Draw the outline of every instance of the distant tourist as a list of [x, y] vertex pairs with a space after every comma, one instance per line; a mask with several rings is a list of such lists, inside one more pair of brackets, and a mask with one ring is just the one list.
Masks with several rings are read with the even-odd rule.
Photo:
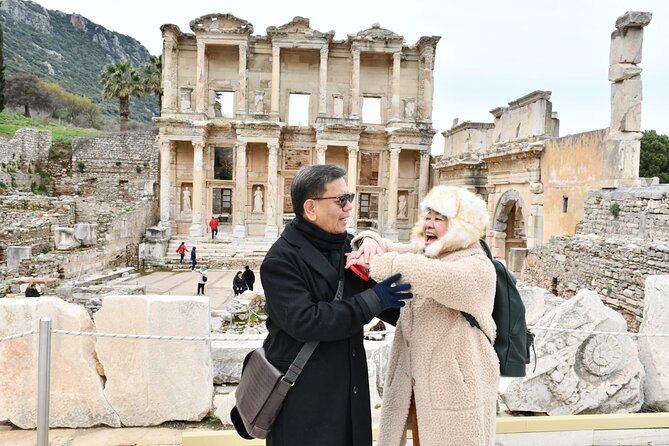
[[209, 226], [211, 229], [212, 236], [212, 240], [214, 240], [215, 239], [218, 232], [218, 223], [219, 225], [218, 219], [213, 216], [209, 222]]
[[243, 277], [249, 290], [253, 292], [253, 286], [255, 281], [255, 277], [254, 272], [250, 269], [249, 265], [245, 266], [245, 270], [243, 273]]
[[41, 296], [41, 294], [37, 288], [36, 282], [32, 281], [30, 281], [25, 291], [25, 297], [37, 297]]
[[234, 295], [236, 296], [243, 293], [247, 288], [247, 286], [242, 274], [242, 271], [238, 271], [233, 279], [233, 287]]
[[205, 285], [207, 281], [207, 277], [206, 274], [207, 270], [206, 266], [204, 266], [199, 269], [200, 276], [197, 287], [197, 295], [201, 295], [200, 294], [204, 295], [205, 293]]
[[191, 271], [194, 271], [197, 263], [197, 259], [196, 248], [197, 247], [193, 246], [191, 252], [190, 256], [191, 262]]
[[183, 263], [183, 262], [185, 255], [186, 252], [189, 252], [185, 244], [185, 242], [181, 242], [181, 243], [177, 249], [176, 252], [180, 254], [180, 264]]

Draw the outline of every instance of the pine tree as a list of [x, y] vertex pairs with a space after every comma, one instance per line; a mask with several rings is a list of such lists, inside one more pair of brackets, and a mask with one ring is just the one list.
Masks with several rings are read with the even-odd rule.
[[0, 23], [0, 113], [4, 110], [6, 104], [5, 87], [5, 81], [4, 72], [5, 68], [4, 63], [4, 44], [3, 39], [4, 39], [2, 27]]

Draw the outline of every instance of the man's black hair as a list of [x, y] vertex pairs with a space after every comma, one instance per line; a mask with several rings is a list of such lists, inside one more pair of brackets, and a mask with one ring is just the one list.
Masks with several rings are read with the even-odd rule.
[[327, 185], [333, 181], [346, 176], [346, 171], [342, 168], [338, 166], [329, 164], [319, 164], [305, 167], [299, 170], [293, 180], [291, 188], [291, 197], [293, 209], [297, 217], [303, 217], [303, 204], [307, 199], [320, 197], [324, 194]]

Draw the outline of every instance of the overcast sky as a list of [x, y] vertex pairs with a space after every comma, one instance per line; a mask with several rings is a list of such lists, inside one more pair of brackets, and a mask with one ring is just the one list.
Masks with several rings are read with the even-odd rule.
[[[171, 23], [190, 33], [189, 22], [203, 15], [213, 13], [230, 13], [253, 24], [254, 34], [265, 35], [267, 26], [280, 26], [299, 16], [309, 18], [311, 28], [324, 32], [333, 30], [337, 41], [379, 22], [381, 26], [404, 36], [407, 44], [414, 44], [422, 36], [442, 36], [436, 50], [433, 125], [440, 132], [448, 130], [456, 117], [460, 121], [493, 122], [490, 111], [535, 90], [552, 91], [551, 100], [560, 120], [560, 136], [608, 127], [610, 118], [610, 84], [608, 77], [610, 37], [617, 17], [631, 10], [653, 12], [653, 18], [644, 31], [642, 68], [643, 96], [642, 128], [669, 135], [669, 0], [520, 0], [516, 1], [482, 0], [380, 0], [293, 1], [239, 0], [120, 0], [108, 1], [58, 0], [36, 0], [44, 7], [69, 13], [77, 13], [106, 28], [135, 38], [153, 54], [162, 53], [161, 24]], [[433, 145], [433, 154], [440, 154], [443, 149], [440, 135]]]

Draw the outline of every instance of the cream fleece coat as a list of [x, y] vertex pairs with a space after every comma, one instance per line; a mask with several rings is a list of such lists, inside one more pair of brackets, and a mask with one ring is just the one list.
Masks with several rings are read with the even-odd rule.
[[[364, 231], [353, 240], [354, 247], [363, 237], [373, 237], [386, 253], [373, 259], [370, 266], [370, 276], [378, 281], [400, 271], [403, 281], [411, 283], [414, 297], [402, 308], [396, 329], [384, 388], [378, 446], [404, 446], [412, 390], [415, 396], [419, 433], [421, 446], [493, 446], [495, 442], [497, 392], [499, 381], [499, 362], [492, 345], [480, 330], [471, 326], [460, 312], [465, 311], [475, 317], [488, 337], [494, 340], [496, 327], [492, 317], [496, 279], [494, 267], [480, 247], [478, 239], [483, 228], [461, 232], [458, 224], [449, 223], [449, 230], [438, 252], [429, 257], [425, 255], [421, 219], [415, 227], [411, 245], [394, 243], [370, 231]], [[458, 219], [462, 213], [456, 212], [450, 220]], [[468, 222], [460, 220], [466, 227]]]

